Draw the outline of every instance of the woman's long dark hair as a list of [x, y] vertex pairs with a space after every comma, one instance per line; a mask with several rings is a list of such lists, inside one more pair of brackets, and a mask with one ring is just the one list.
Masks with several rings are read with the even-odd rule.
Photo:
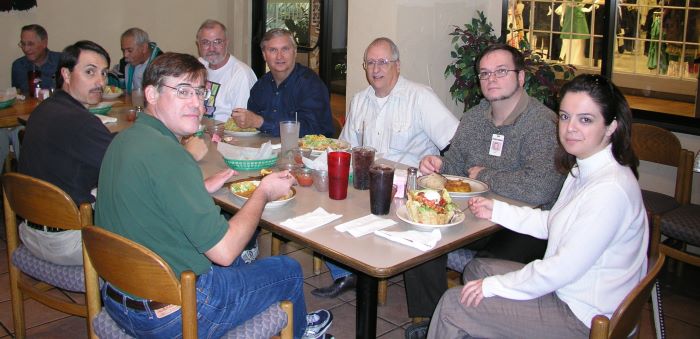
[[[604, 119], [605, 125], [609, 126], [613, 121], [617, 120], [617, 127], [610, 138], [612, 146], [612, 154], [619, 164], [630, 167], [634, 174], [638, 178], [638, 169], [639, 161], [634, 152], [631, 145], [632, 115], [628, 103], [619, 88], [606, 78], [600, 75], [584, 74], [576, 77], [561, 88], [559, 96], [560, 102], [567, 93], [587, 93], [599, 107]], [[560, 142], [555, 157], [557, 169], [564, 174], [568, 173], [576, 163], [575, 156], [567, 153]]]

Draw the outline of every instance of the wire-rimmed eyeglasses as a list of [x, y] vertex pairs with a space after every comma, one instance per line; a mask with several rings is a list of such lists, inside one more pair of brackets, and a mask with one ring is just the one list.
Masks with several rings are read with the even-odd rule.
[[498, 69], [494, 71], [482, 71], [477, 74], [478, 78], [481, 80], [485, 80], [489, 79], [493, 74], [497, 78], [501, 78], [505, 77], [508, 73], [509, 72], [517, 72], [521, 70], [513, 69]]
[[199, 99], [204, 100], [208, 99], [211, 93], [209, 89], [201, 88], [195, 88], [191, 86], [187, 85], [178, 85], [174, 87], [163, 84], [160, 85], [172, 89], [176, 91], [176, 96], [181, 99], [187, 99], [191, 98], [194, 93]]
[[198, 41], [202, 48], [203, 47], [207, 48], [211, 46], [215, 47], [219, 47], [223, 45], [225, 41], [224, 39], [216, 39], [212, 41], [204, 39]]
[[366, 71], [369, 67], [373, 67], [386, 68], [390, 63], [394, 63], [398, 60], [381, 59], [377, 59], [375, 60], [371, 59], [363, 62], [363, 67]]

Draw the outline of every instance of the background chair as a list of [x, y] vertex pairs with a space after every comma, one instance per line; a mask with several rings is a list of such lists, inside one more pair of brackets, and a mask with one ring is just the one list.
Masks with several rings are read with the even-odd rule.
[[627, 296], [622, 301], [610, 319], [603, 315], [596, 315], [593, 319], [591, 325], [590, 339], [605, 339], [628, 338], [631, 333], [636, 332], [634, 337], [638, 336], [638, 326], [640, 322], [642, 309], [648, 300], [657, 277], [664, 263], [665, 257], [661, 255], [659, 256], [650, 258], [649, 267], [647, 274]]
[[675, 193], [673, 197], [660, 193], [642, 189], [642, 195], [650, 222], [654, 216], [669, 211], [682, 205], [690, 203], [693, 159], [693, 153], [682, 148], [679, 139], [672, 133], [662, 128], [646, 124], [634, 123], [632, 127], [632, 146], [637, 156], [641, 160], [677, 167]]
[[[95, 226], [90, 226], [83, 229], [83, 242], [88, 255], [85, 264], [94, 267], [98, 274], [113, 286], [124, 292], [146, 299], [168, 304], [181, 305], [183, 338], [197, 338], [197, 320], [195, 282], [194, 272], [184, 271], [178, 280], [169, 265], [158, 255], [146, 248], [128, 239]], [[273, 304], [265, 311], [229, 332], [224, 338], [267, 338], [281, 332], [281, 338], [293, 338], [292, 315], [292, 304], [288, 301], [284, 301], [279, 304]], [[96, 318], [94, 323], [95, 331], [101, 338], [129, 338], [103, 309]], [[98, 291], [97, 295], [88, 295], [89, 298], [100, 298]]]
[[[92, 279], [97, 280], [96, 273], [88, 267], [56, 265], [38, 258], [31, 254], [28, 249], [19, 242], [17, 220], [17, 215], [37, 224], [69, 230], [79, 230], [83, 227], [92, 223], [92, 210], [89, 203], [82, 204], [79, 210], [69, 195], [56, 186], [44, 181], [18, 173], [9, 173], [2, 176], [4, 196], [5, 219], [13, 319], [16, 339], [26, 337], [23, 298], [29, 297], [45, 305], [68, 314], [86, 317], [89, 336], [94, 337], [90, 319], [99, 309], [99, 302], [82, 304], [71, 302], [53, 295], [49, 291], [54, 287], [76, 292], [91, 292], [91, 286], [86, 286], [85, 281]], [[27, 275], [40, 281], [38, 283], [30, 279]], [[96, 286], [92, 292], [100, 293]], [[85, 259], [85, 250], [82, 255]]]

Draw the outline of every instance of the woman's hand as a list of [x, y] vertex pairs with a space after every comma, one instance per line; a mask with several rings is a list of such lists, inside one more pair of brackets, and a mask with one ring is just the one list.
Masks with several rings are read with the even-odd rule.
[[486, 219], [491, 219], [492, 215], [493, 205], [493, 199], [488, 199], [481, 197], [474, 197], [469, 200], [468, 205], [470, 210], [473, 214], [479, 218]]
[[478, 306], [482, 299], [484, 298], [482, 289], [483, 279], [479, 279], [477, 280], [473, 280], [466, 283], [461, 292], [460, 301], [463, 304], [468, 307], [474, 307]]

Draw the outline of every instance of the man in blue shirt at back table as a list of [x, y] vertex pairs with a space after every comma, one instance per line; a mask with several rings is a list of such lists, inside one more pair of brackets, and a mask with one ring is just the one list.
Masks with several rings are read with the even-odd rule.
[[[48, 33], [42, 26], [35, 24], [22, 26], [19, 45], [24, 55], [16, 60], [12, 63], [12, 86], [17, 88], [23, 95], [32, 95], [35, 88], [29, 88], [28, 80], [28, 71], [40, 71], [40, 88], [55, 88], [55, 76], [61, 53], [48, 50]], [[32, 83], [32, 87], [36, 85]]]
[[311, 134], [320, 134], [330, 137], [333, 133], [333, 127], [330, 106], [329, 91], [318, 75], [309, 68], [295, 62], [297, 46], [290, 31], [283, 29], [272, 29], [264, 34], [261, 44], [262, 53], [270, 71], [260, 78], [251, 90], [247, 109], [234, 109], [232, 116], [238, 126], [242, 128], [256, 128], [265, 133], [275, 136], [280, 136], [279, 122], [287, 120], [298, 120], [300, 124], [300, 136]]

